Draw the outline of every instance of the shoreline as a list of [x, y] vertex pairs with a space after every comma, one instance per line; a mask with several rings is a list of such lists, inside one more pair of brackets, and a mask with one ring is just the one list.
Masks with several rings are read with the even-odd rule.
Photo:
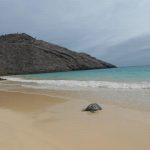
[[149, 142], [150, 134], [150, 117], [149, 112], [142, 112], [110, 105], [102, 104], [103, 110], [99, 112], [92, 114], [87, 112], [83, 112], [80, 110], [90, 103], [84, 99], [79, 100], [75, 97], [71, 99], [63, 97], [55, 93], [52, 95], [43, 95], [27, 93], [4, 91], [0, 91], [0, 115], [1, 119], [0, 124], [0, 149], [7, 150], [18, 150], [23, 149], [34, 150], [32, 149], [41, 150], [52, 150], [56, 149], [65, 150], [81, 150], [85, 149], [89, 150], [93, 149], [97, 150], [101, 149], [102, 150], [134, 150], [132, 149], [141, 150], [147, 150], [150, 146]]
[[133, 89], [135, 90], [123, 89], [113, 89], [101, 88], [97, 89], [93, 88], [70, 89], [59, 89], [55, 88], [51, 89], [39, 88], [34, 88], [35, 85], [32, 87], [24, 85], [24, 83], [14, 82], [16, 81], [9, 81], [8, 80], [0, 82], [0, 91], [20, 92], [22, 93], [29, 94], [27, 93], [34, 94], [38, 94], [43, 95], [56, 97], [60, 98], [64, 98], [69, 100], [72, 99], [80, 99], [78, 100], [86, 99], [86, 101], [93, 102], [102, 103], [102, 104], [119, 106], [120, 107], [125, 108], [134, 109], [139, 111], [150, 112], [150, 105], [149, 98], [150, 94], [149, 93], [149, 89], [139, 90]]

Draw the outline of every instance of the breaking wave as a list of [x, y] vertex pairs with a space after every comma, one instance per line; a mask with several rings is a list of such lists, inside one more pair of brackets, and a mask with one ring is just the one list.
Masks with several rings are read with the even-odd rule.
[[88, 81], [70, 80], [32, 80], [23, 78], [15, 77], [6, 76], [1, 78], [8, 80], [9, 81], [13, 81], [21, 83], [22, 87], [23, 86], [34, 88], [41, 88], [45, 89], [54, 88], [83, 88], [81, 87], [88, 88], [104, 88], [121, 89], [150, 89], [150, 83], [148, 82], [140, 82], [134, 83], [124, 82], [120, 82], [102, 81]]

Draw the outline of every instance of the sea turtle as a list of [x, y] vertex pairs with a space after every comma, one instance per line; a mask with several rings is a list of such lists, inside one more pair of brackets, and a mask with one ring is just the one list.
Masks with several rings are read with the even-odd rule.
[[87, 111], [94, 112], [99, 110], [103, 110], [102, 109], [97, 103], [93, 103], [89, 105], [84, 109], [83, 110], [83, 111]]

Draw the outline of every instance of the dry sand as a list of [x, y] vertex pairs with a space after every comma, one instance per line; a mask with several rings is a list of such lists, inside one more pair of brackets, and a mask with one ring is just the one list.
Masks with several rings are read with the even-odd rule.
[[75, 100], [73, 99], [67, 100], [60, 98], [53, 97], [35, 94], [28, 94], [16, 92], [7, 92], [1, 91], [0, 94], [0, 150], [150, 150], [150, 112], [142, 112], [135, 110], [121, 108], [117, 106], [106, 105], [102, 105], [103, 111], [95, 113], [82, 112], [81, 109], [88, 104], [86, 100]]

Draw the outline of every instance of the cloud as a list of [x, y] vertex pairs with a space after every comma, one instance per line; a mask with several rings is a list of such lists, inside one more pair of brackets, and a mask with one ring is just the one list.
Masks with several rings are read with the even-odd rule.
[[[138, 65], [149, 65], [150, 63], [150, 35], [142, 35], [144, 36], [135, 37], [116, 45], [114, 45], [105, 50], [101, 56], [101, 57], [105, 58], [109, 61], [115, 64], [117, 64], [117, 63], [119, 59], [119, 65], [122, 66], [127, 66], [131, 65], [131, 64], [135, 66]], [[113, 52], [113, 56], [112, 54]]]
[[[124, 1], [120, 0], [65, 0], [54, 0], [56, 1], [48, 0], [0, 0], [0, 18], [1, 22], [0, 27], [0, 34], [19, 32], [25, 32], [31, 35], [40, 39], [46, 40], [78, 51], [84, 51], [99, 57], [104, 56], [103, 54], [107, 51], [110, 56], [115, 54], [108, 48], [115, 45], [134, 37], [147, 33], [150, 33], [150, 18], [149, 11], [150, 1], [148, 0], [128, 0]], [[119, 58], [117, 64], [119, 64], [120, 62]], [[106, 59], [107, 55], [103, 58]]]

